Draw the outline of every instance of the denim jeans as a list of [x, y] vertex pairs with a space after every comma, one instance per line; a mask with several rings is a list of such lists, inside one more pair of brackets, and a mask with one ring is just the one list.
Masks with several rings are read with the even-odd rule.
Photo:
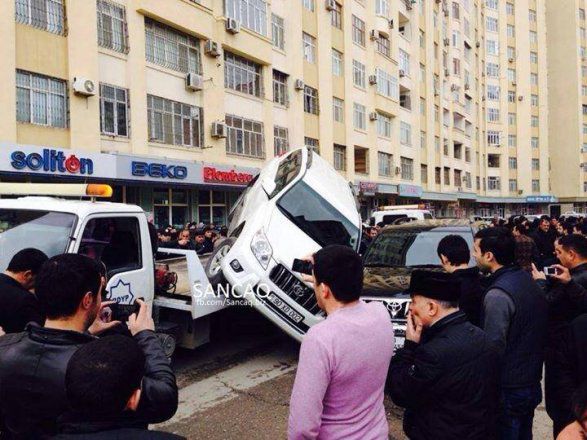
[[525, 388], [505, 389], [501, 390], [500, 406], [498, 416], [498, 437], [503, 440], [532, 440], [532, 429], [534, 414], [536, 408], [542, 400], [542, 392], [540, 384]]

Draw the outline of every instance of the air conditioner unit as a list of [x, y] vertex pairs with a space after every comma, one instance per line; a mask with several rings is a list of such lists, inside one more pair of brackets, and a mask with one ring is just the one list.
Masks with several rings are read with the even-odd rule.
[[434, 92], [434, 96], [439, 96], [439, 94], [440, 94], [438, 89], [435, 89]]
[[399, 77], [405, 77], [405, 71], [402, 69], [400, 69], [399, 72]]
[[219, 57], [221, 54], [221, 50], [218, 43], [211, 40], [209, 40], [205, 43], [204, 50], [205, 54], [210, 55], [208, 56]]
[[230, 18], [229, 17], [226, 21], [225, 25], [226, 27], [226, 31], [232, 34], [236, 34], [240, 32], [240, 24], [237, 20]]
[[396, 175], [400, 175], [401, 173], [401, 167], [395, 167], [395, 173]]
[[296, 90], [304, 90], [304, 81], [299, 79], [298, 78], [295, 82], [294, 87]]
[[449, 46], [450, 44], [450, 38], [446, 38], [442, 41], [444, 42], [444, 46]]
[[518, 195], [522, 195], [524, 192], [525, 191], [521, 189], [519, 190], [518, 191]]
[[485, 77], [486, 75], [485, 71], [482, 72], [482, 77]]
[[510, 57], [508, 60], [509, 63], [512, 63], [516, 60], [512, 57]]
[[377, 75], [370, 75], [368, 79], [369, 80], [369, 84], [373, 85], [377, 84]]
[[187, 73], [185, 81], [186, 89], [194, 91], [199, 91], [203, 89], [203, 77], [200, 75], [193, 73]]
[[373, 40], [378, 40], [380, 38], [380, 34], [379, 31], [375, 30], [372, 30], [370, 33], [370, 39]]
[[225, 123], [223, 122], [213, 122], [212, 125], [212, 132], [211, 136], [214, 138], [226, 138], [227, 136], [227, 127]]
[[479, 48], [480, 48], [481, 44], [480, 41], [477, 41], [476, 43], [476, 47]]
[[470, 85], [469, 83], [465, 83], [464, 89], [466, 90], [470, 90]]
[[375, 121], [378, 120], [378, 113], [376, 112], [373, 112], [369, 113], [369, 118], [371, 121]]
[[96, 93], [96, 87], [94, 81], [86, 78], [80, 77], [74, 77], [73, 83], [72, 87], [75, 94], [86, 96], [94, 96]]
[[523, 101], [524, 98], [523, 95], [519, 95], [521, 96], [518, 96], [518, 101]]
[[516, 86], [517, 85], [516, 81], [512, 81], [511, 84], [512, 86]]
[[336, 9], [336, 1], [334, 0], [326, 0], [326, 8], [328, 11], [332, 11]]

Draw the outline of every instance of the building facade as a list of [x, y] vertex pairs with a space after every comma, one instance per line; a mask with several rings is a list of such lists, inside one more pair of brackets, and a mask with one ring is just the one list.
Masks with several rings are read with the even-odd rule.
[[[546, 212], [557, 203], [558, 181], [549, 171], [549, 160], [565, 154], [553, 154], [549, 126], [561, 126], [548, 113], [555, 99], [547, 93], [548, 56], [563, 56], [546, 41], [547, 12], [544, 0], [334, 0], [9, 0], [0, 3], [0, 49], [3, 61], [0, 67], [0, 143], [0, 179], [47, 181], [66, 178], [112, 181], [118, 200], [135, 203], [152, 213], [158, 226], [196, 221], [223, 223], [240, 190], [265, 162], [295, 146], [306, 145], [315, 149], [358, 188], [364, 216], [379, 205], [423, 203], [440, 215], [459, 216]], [[575, 153], [578, 164], [584, 156]]]

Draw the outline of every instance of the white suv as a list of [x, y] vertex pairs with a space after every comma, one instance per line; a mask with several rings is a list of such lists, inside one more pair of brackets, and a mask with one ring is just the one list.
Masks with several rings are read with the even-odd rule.
[[324, 246], [332, 244], [343, 244], [358, 250], [361, 236], [361, 220], [352, 186], [321, 157], [306, 147], [288, 153], [271, 161], [243, 193], [230, 213], [229, 238], [223, 242], [210, 259], [206, 271], [213, 284], [225, 278], [235, 292], [247, 298], [260, 312], [295, 339], [300, 340], [311, 326], [322, 320], [324, 316], [317, 304], [312, 288], [301, 280], [301, 274], [292, 272], [292, 261], [315, 252]]

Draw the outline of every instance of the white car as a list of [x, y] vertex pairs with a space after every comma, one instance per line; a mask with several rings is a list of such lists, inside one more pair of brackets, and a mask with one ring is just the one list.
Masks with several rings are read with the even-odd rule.
[[207, 276], [214, 285], [226, 279], [234, 294], [247, 299], [265, 316], [292, 337], [300, 341], [309, 328], [323, 319], [324, 314], [318, 307], [312, 287], [302, 281], [301, 274], [292, 272], [293, 260], [312, 254], [324, 246], [332, 244], [347, 245], [357, 250], [360, 244], [361, 232], [361, 220], [352, 186], [321, 157], [307, 148], [300, 148], [271, 161], [249, 185], [229, 214], [229, 236], [216, 250], [209, 260], [206, 270]]
[[382, 210], [373, 212], [370, 218], [369, 223], [370, 226], [374, 226], [383, 223], [386, 225], [394, 225], [398, 220], [401, 221], [404, 219], [415, 220], [430, 220], [434, 218], [432, 214], [429, 210], [419, 209], [418, 206], [400, 206], [386, 207]]

